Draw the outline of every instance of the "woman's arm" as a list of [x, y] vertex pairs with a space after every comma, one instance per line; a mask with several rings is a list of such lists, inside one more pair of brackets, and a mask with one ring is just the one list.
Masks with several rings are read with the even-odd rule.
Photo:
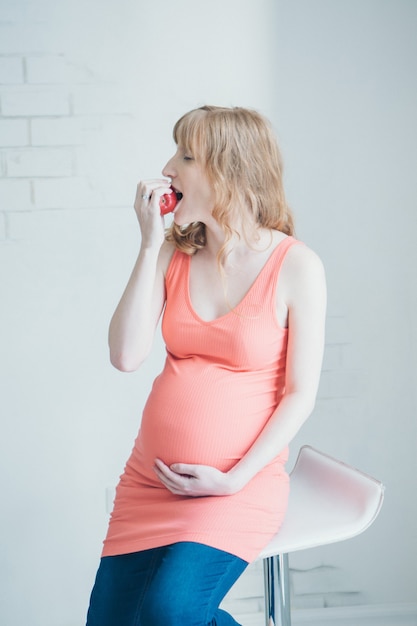
[[159, 460], [156, 461], [156, 473], [168, 488], [175, 493], [194, 496], [205, 495], [229, 495], [238, 491], [265, 466], [269, 463], [289, 444], [313, 410], [320, 377], [324, 344], [326, 300], [326, 289], [324, 271], [321, 261], [311, 250], [304, 246], [294, 246], [288, 253], [282, 269], [279, 284], [279, 300], [285, 302], [288, 309], [288, 339], [285, 394], [261, 433], [244, 457], [228, 472], [224, 473], [212, 467], [177, 463], [169, 468]]
[[229, 473], [237, 491], [263, 467], [274, 459], [293, 439], [314, 408], [320, 378], [325, 338], [326, 288], [323, 266], [319, 258], [308, 248], [297, 246], [289, 252], [283, 287], [288, 308], [288, 341], [286, 367], [285, 393], [276, 409], [260, 435], [246, 455]]
[[[164, 223], [159, 210], [159, 197], [170, 190], [165, 180], [156, 180], [138, 184], [135, 202], [135, 209], [141, 229], [141, 244], [138, 257], [127, 285], [110, 323], [109, 336], [110, 361], [119, 370], [129, 372], [137, 369], [150, 351], [155, 330], [165, 303], [165, 273], [173, 252], [172, 244], [164, 243]], [[142, 198], [143, 195], [151, 196], [150, 200]]]

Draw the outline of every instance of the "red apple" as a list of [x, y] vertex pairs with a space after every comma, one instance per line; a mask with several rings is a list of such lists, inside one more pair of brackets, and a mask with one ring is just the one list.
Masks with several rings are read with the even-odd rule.
[[167, 214], [173, 211], [176, 206], [178, 202], [182, 197], [182, 194], [178, 192], [178, 194], [171, 186], [172, 193], [163, 195], [160, 200], [160, 209], [161, 215]]

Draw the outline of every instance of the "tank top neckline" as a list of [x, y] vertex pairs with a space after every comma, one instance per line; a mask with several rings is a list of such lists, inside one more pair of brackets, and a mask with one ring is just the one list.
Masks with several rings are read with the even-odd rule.
[[[293, 240], [293, 236], [285, 236], [274, 248], [245, 294], [238, 304], [225, 313], [211, 320], [204, 320], [196, 311], [192, 303], [190, 291], [190, 278], [191, 256], [186, 255], [186, 271], [184, 276], [185, 286], [185, 293], [188, 306], [191, 313], [198, 322], [204, 325], [211, 325], [223, 321], [243, 306], [254, 290], [268, 267], [274, 258], [282, 248], [283, 244]], [[281, 330], [287, 330], [285, 327]]]

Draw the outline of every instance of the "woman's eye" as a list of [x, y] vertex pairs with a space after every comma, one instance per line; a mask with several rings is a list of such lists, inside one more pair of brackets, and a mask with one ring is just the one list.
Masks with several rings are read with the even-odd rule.
[[188, 155], [184, 155], [184, 160], [186, 161], [190, 161], [194, 160], [193, 157], [192, 157]]

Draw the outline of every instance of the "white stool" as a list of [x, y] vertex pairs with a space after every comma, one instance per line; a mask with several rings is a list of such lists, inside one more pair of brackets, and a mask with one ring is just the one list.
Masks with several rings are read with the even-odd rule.
[[308, 445], [300, 449], [298, 457], [290, 476], [290, 493], [288, 510], [282, 526], [277, 534], [259, 556], [264, 563], [265, 603], [265, 626], [291, 626], [288, 560], [288, 553], [344, 540], [360, 534], [371, 525], [379, 513], [384, 498], [384, 485], [375, 479], [346, 464], [316, 450]]

